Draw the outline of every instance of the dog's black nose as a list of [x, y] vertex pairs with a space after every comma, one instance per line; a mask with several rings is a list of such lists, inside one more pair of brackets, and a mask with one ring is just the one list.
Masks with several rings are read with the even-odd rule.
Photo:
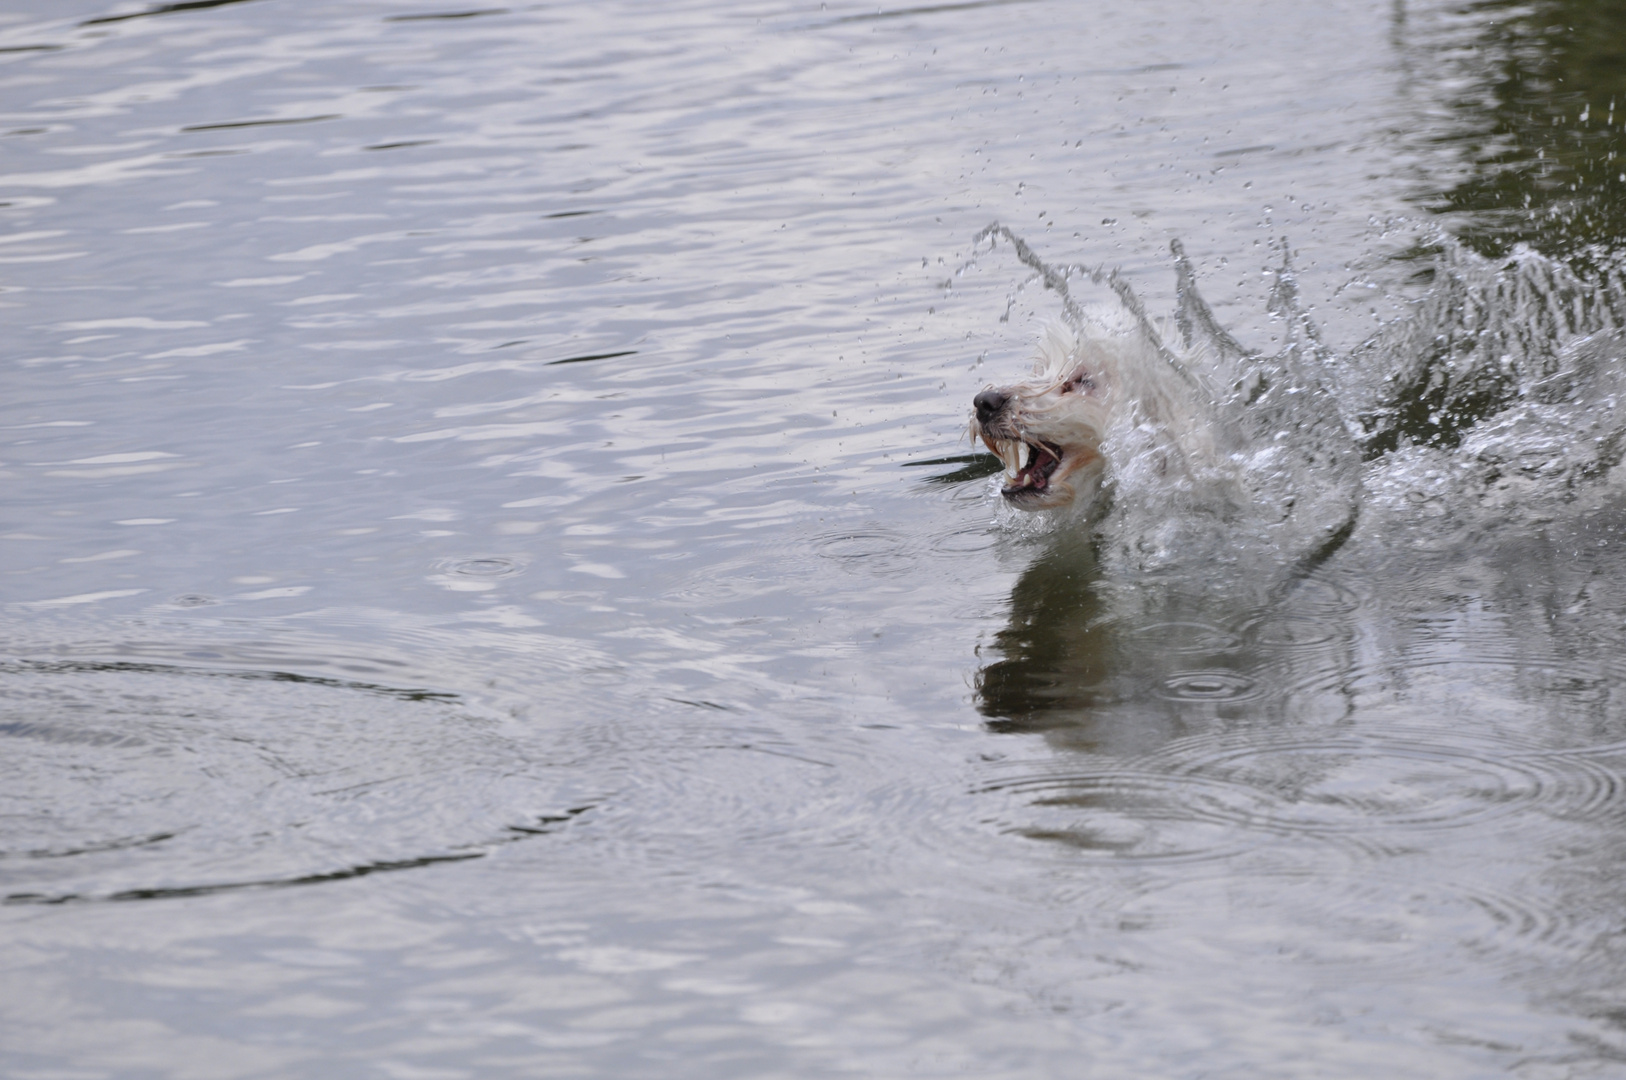
[[1000, 412], [1009, 399], [1007, 395], [995, 389], [987, 389], [976, 395], [973, 402], [978, 421], [985, 424]]

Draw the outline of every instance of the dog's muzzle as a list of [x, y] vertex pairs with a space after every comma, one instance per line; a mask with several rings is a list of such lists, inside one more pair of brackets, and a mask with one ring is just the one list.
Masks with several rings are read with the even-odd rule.
[[977, 394], [973, 400], [974, 413], [973, 432], [1005, 465], [1006, 482], [1001, 492], [1005, 498], [1020, 505], [1044, 496], [1052, 476], [1060, 465], [1063, 452], [1061, 448], [1024, 434], [1005, 411], [1012, 395], [995, 388], [989, 388]]

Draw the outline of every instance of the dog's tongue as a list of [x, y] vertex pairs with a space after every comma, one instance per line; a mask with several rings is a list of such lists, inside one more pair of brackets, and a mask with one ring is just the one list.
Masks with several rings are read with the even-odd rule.
[[1007, 486], [1007, 490], [1018, 490], [1028, 488], [1041, 491], [1047, 489], [1049, 476], [1060, 461], [1049, 452], [1041, 449], [1033, 452], [1030, 462], [1020, 470]]

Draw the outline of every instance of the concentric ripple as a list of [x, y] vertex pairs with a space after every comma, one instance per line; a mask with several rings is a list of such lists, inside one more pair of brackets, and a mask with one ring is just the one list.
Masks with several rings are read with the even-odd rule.
[[917, 561], [910, 539], [903, 535], [886, 529], [862, 529], [822, 536], [814, 539], [813, 545], [818, 554], [833, 561], [844, 568], [858, 572], [888, 575], [901, 572]]
[[1254, 644], [1275, 650], [1295, 651], [1313, 649], [1336, 639], [1340, 632], [1338, 626], [1330, 620], [1300, 615], [1278, 615], [1256, 621], [1246, 628], [1246, 637]]
[[1000, 536], [995, 531], [985, 526], [979, 526], [950, 531], [931, 543], [932, 550], [940, 553], [953, 555], [968, 554], [983, 551], [996, 546], [999, 542]]
[[[1626, 717], [1616, 691], [1626, 671], [1612, 653], [1584, 660], [1557, 657], [1518, 647], [1499, 626], [1492, 632], [1422, 623], [1404, 649], [1346, 664], [1298, 666], [1298, 675], [1288, 674], [1282, 685], [1286, 713], [1298, 716], [1346, 714], [1355, 709], [1368, 715], [1404, 716], [1426, 742], [1456, 743], [1459, 733], [1468, 738], [1519, 738], [1530, 731], [1532, 708], [1540, 712], [1542, 740], [1550, 747], [1619, 739], [1626, 730]], [[1510, 744], [1506, 752], [1521, 752]]]
[[1256, 697], [1261, 688], [1257, 680], [1230, 670], [1214, 669], [1183, 672], [1167, 677], [1158, 689], [1159, 696], [1177, 701], [1232, 702]]
[[1424, 834], [1482, 826], [1496, 819], [1517, 818], [1520, 831], [1554, 831], [1556, 823], [1626, 818], [1626, 776], [1604, 755], [1552, 752], [1511, 740], [1463, 738], [1449, 744], [1410, 732], [1304, 736], [1244, 730], [1188, 737], [1132, 762], [1099, 759], [1094, 770], [1041, 765], [1038, 774], [993, 780], [977, 790], [1005, 795], [1011, 802], [996, 820], [1001, 831], [1068, 845], [1080, 851], [1131, 859], [1204, 859], [1222, 857], [1277, 839], [1333, 842], [1341, 849], [1375, 854], [1414, 847]]
[[508, 576], [520, 573], [525, 569], [525, 561], [519, 558], [510, 556], [483, 556], [479, 557], [451, 559], [436, 565], [445, 572], [467, 576], [484, 578]]
[[10, 663], [0, 670], [0, 812], [8, 823], [0, 857], [4, 901], [11, 903], [154, 898], [248, 887], [300, 884], [479, 857], [493, 846], [554, 828], [583, 810], [583, 804], [555, 805], [547, 786], [528, 774], [520, 750], [454, 696], [428, 690], [305, 676], [286, 671], [236, 670], [125, 662]]
[[1260, 842], [1245, 826], [1273, 814], [1274, 800], [1267, 794], [1227, 781], [1117, 768], [1095, 772], [1063, 772], [991, 782], [978, 789], [979, 794], [1002, 794], [1013, 804], [995, 820], [1003, 832], [1064, 845], [1081, 853], [1142, 861], [1194, 861], [1228, 858]]
[[1460, 828], [1501, 817], [1535, 811], [1571, 819], [1621, 811], [1622, 776], [1604, 762], [1588, 758], [1545, 754], [1531, 746], [1500, 739], [1457, 738], [1448, 743], [1424, 734], [1393, 732], [1317, 737], [1273, 737], [1251, 732], [1188, 739], [1165, 747], [1154, 759], [1175, 776], [1240, 785], [1270, 798], [1272, 804], [1250, 820], [1252, 825], [1288, 833], [1377, 834], [1388, 830]]

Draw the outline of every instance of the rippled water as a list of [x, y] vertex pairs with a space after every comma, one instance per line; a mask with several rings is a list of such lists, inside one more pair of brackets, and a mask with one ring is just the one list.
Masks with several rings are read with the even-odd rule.
[[[0, 1072], [22, 1079], [113, 1077], [885, 1076], [1590, 1077], [1626, 1072], [1622, 883], [1626, 880], [1626, 613], [1621, 228], [1626, 31], [1605, 3], [1063, 4], [457, 4], [21, 0], [0, 16], [0, 309], [5, 326], [0, 560]], [[1215, 522], [1127, 467], [1094, 528], [1009, 512], [964, 431], [971, 395], [1019, 372], [1063, 304], [1036, 264], [1078, 300], [1114, 303], [1105, 270], [1225, 377], [1258, 378], [1237, 421], [1261, 493], [1253, 514]], [[1207, 304], [1178, 283], [1176, 239]]]

